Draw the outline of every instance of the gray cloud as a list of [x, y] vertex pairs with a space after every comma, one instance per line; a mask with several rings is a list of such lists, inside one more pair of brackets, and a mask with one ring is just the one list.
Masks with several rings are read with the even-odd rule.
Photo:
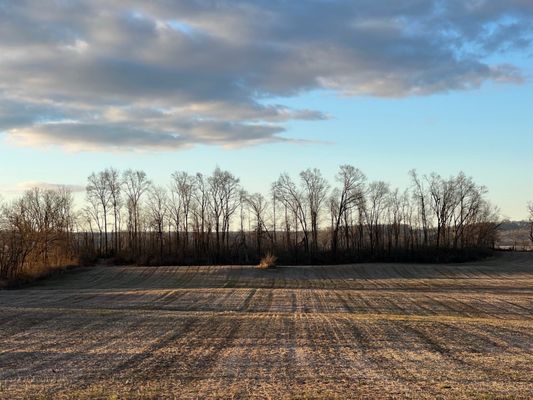
[[122, 149], [172, 150], [199, 144], [238, 146], [290, 140], [284, 136], [284, 123], [291, 120], [320, 120], [329, 118], [318, 110], [292, 109], [271, 101], [313, 90], [333, 90], [341, 95], [399, 97], [478, 88], [486, 81], [517, 82], [523, 80], [520, 70], [508, 63], [493, 64], [488, 61], [494, 54], [531, 48], [533, 4], [530, 0], [491, 1], [487, 0], [406, 0], [393, 2], [382, 0], [343, 1], [337, 0], [284, 1], [280, 0], [199, 0], [183, 2], [78, 0], [74, 1], [0, 1], [0, 128], [11, 140], [27, 145], [54, 144], [77, 150]]

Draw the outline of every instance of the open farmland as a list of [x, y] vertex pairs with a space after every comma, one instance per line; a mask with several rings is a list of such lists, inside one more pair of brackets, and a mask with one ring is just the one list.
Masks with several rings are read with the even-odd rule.
[[288, 267], [265, 271], [249, 267], [105, 267], [78, 268], [21, 290], [0, 291], [0, 398], [241, 398], [251, 396], [259, 398], [387, 398], [394, 397], [427, 398], [533, 398], [533, 254], [504, 254], [490, 260], [469, 264], [445, 265], [365, 264], [344, 266]]

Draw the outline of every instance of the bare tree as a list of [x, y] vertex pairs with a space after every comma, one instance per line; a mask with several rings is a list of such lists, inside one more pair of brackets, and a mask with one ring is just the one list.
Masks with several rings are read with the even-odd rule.
[[[288, 174], [285, 173], [280, 175], [279, 179], [275, 182], [274, 186], [275, 196], [286, 208], [289, 211], [293, 214], [295, 219], [302, 229], [305, 252], [309, 254], [309, 233], [308, 220], [305, 205], [305, 197], [302, 192], [291, 179]], [[288, 219], [286, 215], [286, 224], [288, 227]]]
[[210, 231], [209, 208], [209, 187], [206, 178], [200, 173], [196, 173], [193, 195], [193, 200], [192, 209], [194, 220], [196, 234], [195, 245], [197, 253], [200, 251], [204, 252], [207, 251], [208, 239], [207, 231]]
[[231, 220], [236, 211], [239, 207], [240, 202], [242, 198], [241, 193], [242, 191], [239, 184], [240, 180], [230, 173], [225, 170], [224, 177], [225, 177], [223, 190], [224, 196], [223, 219], [223, 241], [226, 245], [226, 250], [229, 250], [229, 236], [231, 224]]
[[375, 251], [381, 244], [380, 237], [380, 225], [383, 212], [387, 205], [387, 196], [390, 190], [389, 185], [382, 181], [378, 181], [369, 183], [366, 200], [362, 208], [366, 221], [370, 243], [370, 251], [373, 255]]
[[216, 250], [217, 260], [220, 256], [221, 244], [225, 244], [227, 249], [228, 245], [230, 224], [230, 219], [237, 209], [239, 202], [239, 180], [228, 171], [223, 171], [218, 166], [208, 180], [210, 195], [209, 200], [215, 226], [216, 244]]
[[468, 242], [471, 247], [484, 248], [493, 248], [495, 243], [498, 228], [500, 225], [500, 210], [489, 202], [485, 200], [482, 201], [480, 209], [476, 214], [469, 228], [469, 235]]
[[184, 248], [187, 248], [189, 236], [189, 221], [196, 181], [195, 177], [185, 172], [177, 172], [172, 173], [171, 195], [172, 197], [171, 205], [172, 213], [175, 221], [177, 241], [179, 242], [180, 219], [184, 234]]
[[428, 245], [429, 237], [429, 231], [427, 211], [427, 197], [428, 195], [422, 180], [417, 176], [416, 170], [412, 169], [409, 173], [412, 181], [413, 187], [413, 197], [417, 200], [419, 218], [422, 226], [423, 236], [423, 243], [426, 247]]
[[0, 278], [11, 279], [22, 273], [38, 274], [55, 266], [65, 265], [73, 262], [74, 255], [71, 245], [71, 230], [74, 224], [73, 201], [70, 192], [64, 189], [55, 190], [35, 188], [25, 192], [23, 196], [11, 205], [3, 207], [2, 212], [0, 235]]
[[330, 206], [332, 218], [332, 252], [334, 255], [337, 253], [338, 245], [339, 230], [344, 217], [351, 210], [362, 200], [364, 183], [366, 178], [360, 170], [350, 165], [342, 165], [336, 177], [337, 182], [339, 182], [341, 186], [335, 190], [330, 201]]
[[466, 177], [462, 171], [455, 179], [455, 209], [453, 215], [453, 220], [454, 230], [453, 234], [454, 238], [453, 247], [456, 248], [460, 245], [460, 247], [464, 247], [465, 237], [464, 239], [465, 227], [469, 225], [471, 221], [481, 209], [484, 194], [486, 194], [486, 188], [476, 185], [471, 178]]
[[149, 223], [154, 228], [157, 235], [159, 246], [159, 261], [163, 260], [163, 236], [165, 223], [168, 213], [168, 197], [165, 188], [161, 186], [152, 186], [148, 192], [148, 196], [147, 209], [149, 217]]
[[105, 254], [108, 255], [108, 224], [107, 219], [112, 197], [110, 189], [108, 184], [109, 180], [108, 175], [108, 170], [97, 173], [92, 173], [88, 178], [88, 183], [86, 187], [86, 194], [90, 203], [97, 207], [101, 207], [101, 214], [103, 218], [104, 244]]
[[258, 193], [254, 193], [254, 194], [246, 196], [245, 200], [249, 206], [254, 217], [255, 221], [256, 245], [258, 254], [261, 254], [262, 250], [262, 238], [265, 233], [269, 236], [269, 232], [264, 219], [266, 210], [268, 205], [266, 199], [262, 194]]
[[272, 242], [272, 248], [273, 250], [277, 242], [277, 225], [276, 227], [277, 220], [277, 216], [276, 211], [277, 201], [275, 193], [274, 186], [272, 185], [271, 184], [270, 191], [272, 198], [272, 234], [271, 238]]
[[139, 252], [139, 234], [140, 212], [140, 205], [143, 194], [149, 189], [151, 182], [147, 177], [145, 172], [139, 170], [135, 171], [128, 169], [123, 174], [122, 178], [126, 196], [127, 198], [127, 203], [129, 220], [130, 240], [130, 246], [134, 253]]
[[217, 261], [220, 257], [221, 245], [221, 235], [222, 217], [224, 206], [224, 201], [225, 197], [224, 190], [224, 175], [221, 169], [217, 167], [213, 173], [208, 179], [210, 195], [209, 200], [212, 214], [214, 222], [216, 246], [216, 253]]
[[447, 234], [447, 226], [450, 218], [455, 207], [456, 196], [455, 195], [455, 180], [452, 178], [445, 180], [439, 175], [434, 173], [425, 179], [427, 179], [429, 186], [429, 191], [432, 202], [430, 204], [437, 222], [436, 242], [436, 246], [439, 247], [443, 244], [446, 244]]
[[329, 185], [326, 180], [321, 174], [320, 170], [316, 169], [308, 169], [300, 173], [300, 177], [302, 182], [304, 196], [305, 196], [310, 215], [311, 225], [312, 247], [314, 252], [318, 251], [318, 246], [319, 214], [323, 204], [327, 196], [329, 188]]
[[400, 195], [399, 189], [396, 189], [390, 192], [388, 205], [389, 205], [389, 228], [390, 233], [389, 240], [389, 254], [393, 245], [395, 249], [399, 248], [400, 242], [401, 226], [404, 221], [403, 207], [404, 205], [404, 195]]
[[94, 243], [95, 241], [93, 225], [93, 221], [94, 221], [98, 230], [98, 237], [97, 235], [98, 243], [97, 250], [98, 254], [103, 254], [103, 221], [104, 221], [101, 210], [100, 204], [97, 198], [93, 196], [87, 196], [86, 201], [86, 205], [83, 209], [82, 212], [89, 226], [89, 229], [91, 233], [91, 242]]
[[414, 215], [416, 206], [411, 203], [411, 195], [408, 189], [405, 190], [402, 196], [402, 206], [401, 204], [404, 224], [403, 222], [403, 229], [404, 249], [414, 251], [415, 243], [415, 233], [417, 228], [414, 222]]
[[122, 206], [121, 191], [121, 187], [122, 187], [118, 171], [114, 168], [110, 168], [105, 170], [104, 174], [107, 184], [110, 198], [110, 202], [113, 212], [113, 216], [114, 220], [113, 225], [114, 229], [114, 233], [113, 237], [114, 241], [114, 251], [116, 252], [120, 250], [120, 240], [119, 236], [120, 226], [119, 219], [120, 221], [120, 210]]

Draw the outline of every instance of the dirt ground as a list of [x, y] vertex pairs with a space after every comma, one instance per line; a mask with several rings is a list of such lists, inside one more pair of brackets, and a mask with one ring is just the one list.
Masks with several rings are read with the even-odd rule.
[[533, 398], [533, 254], [508, 254], [478, 263], [451, 265], [366, 264], [343, 266], [305, 267], [284, 267], [270, 272], [249, 267], [93, 267], [76, 269], [23, 289], [0, 291], [0, 399], [29, 398], [265, 398], [472, 398], [476, 399]]

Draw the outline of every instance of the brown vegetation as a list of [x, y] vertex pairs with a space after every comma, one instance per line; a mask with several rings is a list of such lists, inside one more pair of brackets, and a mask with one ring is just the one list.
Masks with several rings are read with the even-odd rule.
[[3, 208], [0, 217], [0, 280], [22, 280], [35, 278], [43, 275], [56, 268], [78, 263], [79, 248], [75, 247], [74, 230], [75, 221], [71, 194], [65, 190], [45, 190], [36, 188], [28, 191], [19, 199], [10, 205]]
[[259, 264], [259, 268], [266, 269], [272, 269], [276, 268], [278, 259], [276, 256], [271, 253], [267, 253], [261, 260]]
[[75, 269], [21, 290], [0, 291], [0, 399], [34, 398], [78, 399], [93, 398], [259, 398], [452, 398], [531, 398], [533, 394], [533, 268], [532, 254], [507, 254], [487, 261], [459, 265], [367, 264], [307, 267], [285, 267], [270, 275], [253, 266], [123, 267], [104, 266]]

